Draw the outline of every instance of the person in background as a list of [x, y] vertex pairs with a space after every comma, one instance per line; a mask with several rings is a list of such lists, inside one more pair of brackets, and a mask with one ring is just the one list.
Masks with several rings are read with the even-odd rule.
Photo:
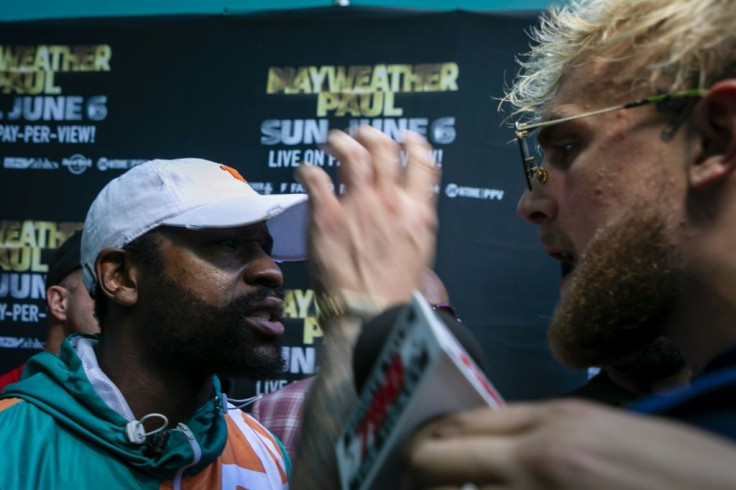
[[[93, 334], [100, 330], [94, 315], [94, 302], [82, 284], [82, 272], [80, 262], [80, 246], [82, 233], [80, 229], [58, 247], [51, 261], [48, 265], [48, 272], [46, 278], [46, 299], [48, 311], [48, 328], [44, 346], [44, 350], [51, 353], [58, 354], [63, 340], [72, 333]], [[6, 385], [19, 381], [25, 364], [23, 364], [0, 376], [0, 392]]]
[[[272, 393], [266, 394], [256, 400], [252, 407], [251, 415], [280, 439], [290, 456], [296, 457], [300, 431], [303, 421], [303, 407], [315, 377], [309, 377], [289, 384]], [[438, 310], [444, 311], [456, 318], [455, 310], [450, 304], [449, 295], [443, 282], [432, 269], [427, 268], [423, 273], [420, 292], [432, 307]]]

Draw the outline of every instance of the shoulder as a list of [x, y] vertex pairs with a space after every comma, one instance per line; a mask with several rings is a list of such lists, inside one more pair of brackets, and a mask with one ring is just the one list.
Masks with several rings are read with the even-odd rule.
[[306, 378], [287, 385], [277, 391], [264, 395], [254, 403], [252, 410], [253, 415], [259, 420], [271, 413], [287, 411], [291, 412], [295, 410], [299, 411], [312, 385], [314, 378]]
[[708, 373], [695, 378], [689, 387], [661, 396], [652, 397], [629, 407], [634, 411], [659, 415], [679, 420], [731, 439], [736, 440], [736, 366]]

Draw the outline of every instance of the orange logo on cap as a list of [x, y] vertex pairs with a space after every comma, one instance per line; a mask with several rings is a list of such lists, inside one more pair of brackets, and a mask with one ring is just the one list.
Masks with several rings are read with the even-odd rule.
[[225, 171], [226, 171], [231, 174], [234, 178], [247, 184], [247, 180], [235, 169], [231, 167], [223, 165], [220, 165], [220, 168]]

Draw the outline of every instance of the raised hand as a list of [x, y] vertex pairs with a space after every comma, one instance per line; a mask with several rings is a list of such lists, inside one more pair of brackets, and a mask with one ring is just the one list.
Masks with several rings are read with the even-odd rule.
[[310, 197], [311, 221], [309, 232], [309, 265], [316, 290], [338, 297], [355, 294], [370, 298], [383, 307], [410, 299], [411, 291], [418, 287], [423, 268], [434, 261], [435, 235], [437, 225], [435, 187], [439, 181], [440, 171], [431, 158], [431, 147], [421, 136], [407, 132], [403, 146], [407, 156], [406, 168], [401, 165], [400, 146], [383, 133], [369, 126], [358, 128], [354, 138], [341, 131], [330, 131], [327, 143], [329, 151], [340, 161], [339, 178], [344, 187], [344, 195], [338, 195], [333, 189], [331, 179], [322, 169], [312, 166], [300, 166], [298, 174]]

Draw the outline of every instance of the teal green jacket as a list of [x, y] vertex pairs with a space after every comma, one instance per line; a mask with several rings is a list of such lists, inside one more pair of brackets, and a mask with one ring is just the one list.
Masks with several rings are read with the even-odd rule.
[[224, 413], [218, 382], [215, 377], [215, 396], [182, 425], [166, 430], [169, 436], [165, 451], [154, 456], [144, 444], [131, 443], [126, 436], [127, 420], [107, 405], [94, 390], [71, 343], [65, 340], [60, 356], [44, 352], [33, 357], [26, 365], [21, 381], [7, 386], [0, 397], [0, 490], [46, 489], [95, 490], [173, 488], [219, 488], [236, 488], [238, 484], [246, 488], [287, 489], [288, 457], [278, 441], [249, 416], [234, 408]]

